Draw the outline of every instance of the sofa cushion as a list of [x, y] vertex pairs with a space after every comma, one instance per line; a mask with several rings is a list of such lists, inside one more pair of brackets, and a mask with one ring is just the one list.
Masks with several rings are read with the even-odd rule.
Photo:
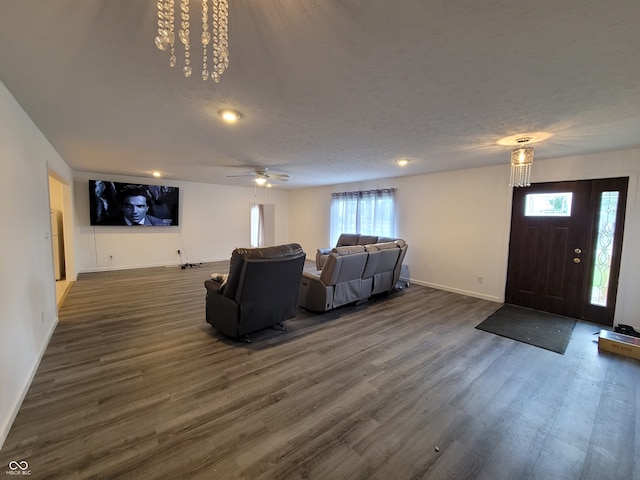
[[393, 242], [397, 240], [397, 238], [391, 237], [378, 237], [377, 243], [384, 243]]
[[[326, 285], [335, 285], [338, 283], [362, 277], [368, 255], [364, 250], [363, 246], [357, 247], [339, 247], [333, 250], [331, 254], [329, 255], [321, 272], [320, 279]], [[356, 251], [349, 251], [353, 248]]]
[[236, 248], [232, 253], [230, 261], [229, 272], [226, 284], [222, 290], [224, 296], [230, 298], [235, 298], [237, 286], [240, 279], [243, 266], [245, 259], [278, 259], [303, 253], [302, 247], [296, 243], [268, 247], [252, 248]]
[[358, 245], [358, 240], [360, 236], [359, 234], [348, 234], [342, 233], [344, 234], [341, 234], [338, 240], [336, 245], [337, 247], [342, 246]]
[[357, 244], [362, 245], [373, 244], [378, 242], [378, 238], [377, 236], [367, 235], [361, 235], [358, 240]]
[[247, 248], [239, 249], [246, 259], [277, 259], [302, 253], [302, 248], [298, 243], [288, 244], [275, 246], [255, 248]]
[[373, 245], [367, 245], [366, 248], [368, 255], [367, 261], [362, 276], [363, 280], [372, 278], [377, 270], [381, 252]]
[[365, 252], [365, 246], [361, 245], [355, 245], [351, 246], [346, 246], [336, 247], [331, 251], [336, 253], [340, 256], [351, 255], [356, 253], [360, 253]]
[[375, 244], [375, 247], [379, 250], [386, 250], [400, 248], [399, 245], [395, 242], [387, 242], [385, 243], [381, 243]]
[[394, 242], [393, 242], [375, 244], [379, 251], [379, 260], [373, 278], [373, 287], [372, 294], [383, 293], [381, 292], [389, 291], [393, 286], [394, 269], [402, 249]]

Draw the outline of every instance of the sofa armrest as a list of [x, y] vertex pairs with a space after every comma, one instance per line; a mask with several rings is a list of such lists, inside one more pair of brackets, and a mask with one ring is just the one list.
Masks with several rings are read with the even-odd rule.
[[220, 288], [221, 287], [223, 282], [220, 280], [216, 279], [211, 279], [205, 280], [204, 285], [207, 290], [207, 292], [219, 292]]
[[223, 294], [219, 292], [220, 282], [213, 280], [204, 281], [207, 292], [206, 297], [206, 322], [210, 324], [223, 333], [230, 336], [237, 337], [240, 335], [239, 330], [239, 305], [235, 300], [224, 296]]
[[333, 306], [333, 295], [334, 287], [325, 285], [321, 280], [319, 276], [310, 272], [303, 272], [298, 298], [298, 304], [303, 308], [314, 311], [323, 311], [330, 310]]
[[319, 248], [321, 249], [317, 249], [316, 258], [316, 269], [318, 270], [322, 270], [322, 266], [323, 267], [326, 260], [332, 249], [330, 248]]

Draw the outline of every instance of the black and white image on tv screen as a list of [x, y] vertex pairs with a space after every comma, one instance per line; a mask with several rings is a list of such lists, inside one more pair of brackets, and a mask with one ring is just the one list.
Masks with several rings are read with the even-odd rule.
[[179, 188], [170, 186], [135, 184], [98, 180], [89, 180], [90, 210], [90, 225], [150, 226], [173, 226], [178, 225], [178, 210]]

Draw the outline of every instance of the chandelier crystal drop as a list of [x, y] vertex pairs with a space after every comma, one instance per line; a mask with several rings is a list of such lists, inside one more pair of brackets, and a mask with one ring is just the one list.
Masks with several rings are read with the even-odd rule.
[[534, 155], [534, 148], [525, 146], [525, 145], [531, 138], [526, 137], [516, 140], [521, 146], [511, 151], [511, 170], [509, 186], [516, 187], [526, 187], [530, 186], [531, 171]]
[[[217, 83], [229, 64], [228, 23], [228, 0], [202, 0], [202, 31], [200, 37], [200, 42], [202, 46], [202, 72], [201, 77], [205, 81], [211, 78]], [[155, 39], [155, 43], [158, 49], [170, 51], [169, 63], [172, 68], [177, 65], [176, 48], [175, 44], [176, 12], [175, 0], [157, 0], [158, 22], [158, 33]], [[177, 36], [184, 49], [184, 60], [183, 73], [185, 77], [190, 77], [194, 71], [191, 64], [190, 0], [179, 0], [180, 7], [178, 13], [179, 22]]]

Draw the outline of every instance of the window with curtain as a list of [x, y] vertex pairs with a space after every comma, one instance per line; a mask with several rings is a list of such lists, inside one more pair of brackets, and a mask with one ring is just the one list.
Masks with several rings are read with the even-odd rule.
[[364, 235], [371, 235], [395, 237], [396, 233], [395, 196], [396, 188], [361, 191], [333, 193], [331, 203], [331, 214], [330, 237], [331, 245], [335, 245], [341, 233], [356, 233]]

